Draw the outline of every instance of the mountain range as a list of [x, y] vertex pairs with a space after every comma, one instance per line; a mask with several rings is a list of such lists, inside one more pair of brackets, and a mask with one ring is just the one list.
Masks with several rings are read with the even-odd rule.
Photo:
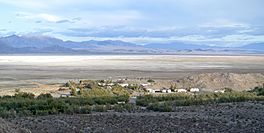
[[152, 43], [143, 45], [141, 44], [136, 44], [128, 42], [112, 40], [99, 41], [95, 40], [84, 41], [82, 42], [65, 41], [55, 38], [44, 36], [23, 36], [11, 35], [13, 36], [0, 37], [0, 53], [3, 54], [178, 54], [191, 53], [189, 54], [196, 53], [213, 53], [217, 52], [222, 53], [264, 53], [264, 44], [260, 43], [249, 44], [244, 46], [234, 48], [226, 47], [217, 47], [205, 45], [201, 45], [185, 43], [181, 42], [165, 43]]

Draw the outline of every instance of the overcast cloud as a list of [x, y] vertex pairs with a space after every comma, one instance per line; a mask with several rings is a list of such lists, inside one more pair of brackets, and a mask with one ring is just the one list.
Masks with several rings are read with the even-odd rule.
[[203, 44], [223, 46], [236, 46], [258, 42], [264, 42], [264, 15], [263, 0], [0, 0], [0, 15], [1, 19], [0, 24], [0, 36], [6, 36], [12, 34], [25, 35], [30, 34], [54, 36], [66, 40], [81, 41], [91, 39], [106, 40], [104, 39], [121, 40], [135, 42], [141, 44], [156, 42], [167, 42], [180, 41], [198, 44]]

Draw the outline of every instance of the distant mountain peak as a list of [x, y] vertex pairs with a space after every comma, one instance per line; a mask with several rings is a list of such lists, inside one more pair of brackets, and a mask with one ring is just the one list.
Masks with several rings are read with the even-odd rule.
[[159, 53], [168, 54], [187, 51], [189, 52], [208, 52], [215, 53], [215, 51], [233, 52], [242, 51], [251, 53], [254, 52], [260, 53], [260, 52], [264, 53], [264, 43], [258, 43], [250, 44], [240, 47], [233, 48], [225, 47], [218, 47], [199, 44], [201, 45], [182, 42], [160, 43], [153, 43], [142, 45], [138, 45], [130, 42], [126, 42], [119, 40], [102, 40], [104, 41], [92, 40], [79, 42], [69, 41], [64, 41], [60, 39], [48, 36], [34, 36], [28, 35], [24, 36], [14, 35], [10, 35], [12, 36], [0, 37], [0, 43], [1, 47], [0, 52], [13, 53], [42, 53], [40, 52], [49, 53], [64, 53], [73, 52], [77, 54], [80, 53], [90, 53], [88, 52], [97, 53], [118, 53], [116, 54], [125, 53], [154, 53], [152, 54]]

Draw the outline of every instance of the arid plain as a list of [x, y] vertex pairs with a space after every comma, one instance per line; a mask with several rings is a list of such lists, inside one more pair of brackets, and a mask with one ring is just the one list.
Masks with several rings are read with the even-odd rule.
[[41, 84], [51, 84], [64, 83], [69, 80], [90, 79], [105, 79], [110, 77], [114, 79], [125, 77], [132, 79], [142, 77], [147, 78], [151, 78], [159, 80], [173, 80], [181, 78], [185, 76], [190, 75], [208, 72], [223, 72], [246, 73], [264, 73], [264, 56], [259, 55], [255, 56], [242, 55], [240, 56], [220, 56], [198, 55], [90, 55], [86, 56], [0, 56], [0, 86], [1, 90], [5, 89], [24, 88], [34, 88]]
[[[14, 90], [20, 88], [23, 92], [29, 92], [38, 95], [42, 93], [51, 93], [55, 98], [59, 88], [69, 80], [92, 79], [106, 79], [111, 77], [112, 79], [125, 78], [131, 79], [144, 78], [150, 78], [155, 80], [157, 84], [173, 82], [177, 80], [183, 83], [190, 81], [190, 83], [197, 83], [201, 80], [207, 82], [207, 85], [213, 87], [214, 85], [223, 86], [231, 84], [235, 87], [248, 86], [255, 87], [257, 81], [263, 84], [264, 62], [264, 56], [257, 55], [225, 56], [193, 55], [94, 55], [88, 56], [0, 56], [0, 96], [7, 95], [12, 95], [17, 92]], [[32, 117], [17, 117], [4, 119], [0, 119], [3, 124], [0, 127], [8, 131], [17, 130], [21, 132], [70, 132], [192, 132], [263, 132], [263, 113], [264, 103], [260, 101], [246, 101], [244, 102], [236, 102], [202, 105], [184, 106], [172, 105], [172, 112], [155, 112], [144, 110], [135, 110], [131, 112], [111, 112], [100, 113], [65, 115], [52, 115]]]

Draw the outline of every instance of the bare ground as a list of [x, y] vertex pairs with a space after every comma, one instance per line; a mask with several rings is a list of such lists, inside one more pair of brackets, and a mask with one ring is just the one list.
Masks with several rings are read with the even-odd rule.
[[31, 133], [31, 131], [27, 129], [19, 127], [20, 126], [11, 123], [0, 118], [0, 133]]
[[[264, 73], [264, 56], [249, 56], [245, 55], [241, 56], [221, 56], [187, 55], [119, 55], [112, 56], [108, 55], [109, 56], [0, 56], [0, 95], [5, 95], [14, 94], [16, 89], [18, 88], [26, 92], [41, 93], [57, 91], [60, 85], [70, 80], [91, 79], [105, 79], [110, 77], [114, 79], [125, 77], [131, 79], [135, 79], [141, 77], [150, 78], [164, 82], [165, 86], [170, 86], [171, 82], [169, 81], [176, 81], [184, 78], [190, 76], [207, 73], [232, 73], [241, 74]], [[249, 83], [253, 86], [245, 86], [248, 87], [254, 87], [252, 83]], [[221, 89], [219, 88], [215, 88], [208, 86], [214, 89]], [[236, 86], [237, 88], [241, 86]]]
[[99, 113], [83, 115], [63, 115], [51, 116], [29, 117], [12, 118], [8, 120], [12, 123], [31, 130], [34, 133], [43, 133], [47, 132], [51, 133], [80, 132], [111, 132], [115, 133], [120, 132], [136, 132], [134, 133], [143, 132], [223, 132], [252, 133], [260, 133], [264, 132], [264, 102], [242, 102], [240, 103], [228, 103], [213, 105], [205, 105], [182, 107], [174, 107], [175, 112], [167, 113], [156, 113], [152, 112], [142, 113]]

